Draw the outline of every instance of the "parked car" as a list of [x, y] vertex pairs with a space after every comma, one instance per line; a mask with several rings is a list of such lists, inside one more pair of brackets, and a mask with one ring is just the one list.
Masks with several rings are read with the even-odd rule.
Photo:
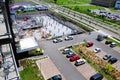
[[73, 51], [69, 51], [66, 56], [68, 58], [72, 57], [72, 56], [76, 55]]
[[79, 55], [75, 55], [71, 57], [70, 56], [70, 61], [75, 61], [81, 58], [80, 57]]
[[73, 36], [69, 36], [65, 37], [65, 39], [66, 41], [73, 40]]
[[58, 39], [54, 39], [53, 42], [54, 43], [58, 43], [63, 41], [63, 39], [61, 38], [56, 38]]
[[62, 76], [59, 74], [57, 75], [56, 75], [46, 80], [62, 80]]
[[106, 43], [104, 44], [111, 44], [113, 42], [109, 40], [108, 40], [104, 42]]
[[99, 34], [100, 35], [98, 35], [96, 40], [101, 41], [102, 41], [104, 40], [104, 36]]
[[118, 59], [114, 57], [110, 59], [109, 60], [108, 62], [112, 64], [118, 61]]
[[86, 46], [87, 47], [89, 47], [93, 46], [94, 43], [92, 42], [88, 42]]
[[103, 59], [106, 60], [110, 59], [112, 57], [111, 54], [107, 54], [103, 56]]
[[103, 75], [99, 73], [97, 73], [89, 78], [91, 79], [89, 80], [102, 80], [103, 79]]
[[101, 52], [101, 48], [96, 48], [92, 51], [96, 53]]
[[112, 42], [110, 45], [111, 48], [116, 47], [118, 45], [116, 43]]
[[67, 54], [72, 51], [70, 48], [65, 48], [62, 53], [65, 54]]
[[78, 59], [77, 61], [76, 59], [75, 66], [78, 66], [86, 63], [86, 60], [84, 59]]
[[40, 7], [36, 7], [36, 10], [41, 11], [49, 10], [47, 9], [49, 8], [42, 6]]

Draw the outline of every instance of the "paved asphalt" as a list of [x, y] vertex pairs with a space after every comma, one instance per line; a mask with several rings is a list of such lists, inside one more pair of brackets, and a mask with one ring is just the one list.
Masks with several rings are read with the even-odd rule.
[[76, 68], [75, 69], [73, 65], [71, 65], [71, 64], [60, 52], [58, 49], [65, 46], [70, 45], [71, 45], [82, 42], [85, 38], [86, 40], [94, 42], [95, 45], [101, 48], [102, 48], [102, 50], [108, 53], [113, 54], [114, 54], [113, 56], [118, 58], [120, 61], [120, 53], [117, 52], [108, 46], [103, 43], [97, 41], [96, 38], [98, 33], [94, 31], [94, 33], [93, 31], [90, 35], [86, 33], [77, 35], [74, 36], [74, 40], [68, 41], [64, 41], [60, 43], [53, 43], [52, 40], [47, 40], [41, 41], [39, 42], [39, 46], [45, 50], [45, 55], [47, 55], [51, 58], [54, 63], [58, 68], [62, 74], [63, 74], [66, 79], [67, 80], [85, 80], [85, 78], [78, 72]]
[[[40, 46], [44, 49], [45, 49], [45, 54], [49, 55], [49, 56], [55, 64], [60, 71], [64, 76], [66, 79], [67, 80], [81, 80], [79, 79], [83, 80], [87, 80], [77, 71], [77, 69], [73, 67], [75, 66], [72, 66], [70, 62], [62, 55], [58, 49], [59, 48], [63, 46], [61, 45], [65, 46], [64, 42], [62, 43], [55, 44], [51, 41], [44, 41], [46, 42], [42, 41], [44, 42], [40, 42]], [[68, 44], [69, 43], [65, 44], [68, 45]], [[74, 41], [73, 42], [74, 44]]]

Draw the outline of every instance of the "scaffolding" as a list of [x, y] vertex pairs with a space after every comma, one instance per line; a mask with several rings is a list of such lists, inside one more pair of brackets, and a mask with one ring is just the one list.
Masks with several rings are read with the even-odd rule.
[[18, 66], [17, 56], [15, 44], [14, 35], [12, 29], [12, 22], [10, 17], [9, 6], [9, 2], [10, 4], [9, 0], [0, 0], [1, 7], [4, 20], [5, 24], [4, 26], [1, 26], [1, 30], [5, 28], [6, 32], [5, 30], [5, 34], [1, 33], [0, 34], [0, 80], [20, 80], [20, 78], [17, 66]]

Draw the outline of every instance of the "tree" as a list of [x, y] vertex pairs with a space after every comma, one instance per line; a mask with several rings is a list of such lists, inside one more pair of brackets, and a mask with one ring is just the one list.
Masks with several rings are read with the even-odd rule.
[[108, 63], [105, 68], [107, 73], [109, 73], [114, 69], [110, 63]]
[[54, 0], [55, 4], [57, 3], [57, 0]]

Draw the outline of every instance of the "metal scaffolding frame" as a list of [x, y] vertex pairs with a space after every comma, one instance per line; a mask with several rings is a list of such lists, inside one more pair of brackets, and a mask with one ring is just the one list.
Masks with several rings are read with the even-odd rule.
[[[20, 78], [17, 66], [18, 66], [18, 60], [16, 50], [15, 44], [14, 35], [12, 28], [12, 22], [10, 17], [9, 4], [9, 0], [0, 0], [1, 8], [2, 6], [2, 11], [5, 22], [6, 29], [7, 31], [5, 35], [0, 35], [0, 51], [3, 59], [2, 60], [2, 67], [4, 76], [4, 80], [20, 80]], [[9, 57], [4, 54], [4, 51], [3, 53], [1, 48], [3, 48], [1, 46], [3, 45], [8, 45], [10, 51], [9, 52], [10, 57], [9, 55]], [[9, 76], [11, 75], [9, 74], [14, 75], [13, 77]], [[13, 70], [13, 71], [10, 70], [14, 69]], [[13, 72], [15, 73], [12, 73]]]

